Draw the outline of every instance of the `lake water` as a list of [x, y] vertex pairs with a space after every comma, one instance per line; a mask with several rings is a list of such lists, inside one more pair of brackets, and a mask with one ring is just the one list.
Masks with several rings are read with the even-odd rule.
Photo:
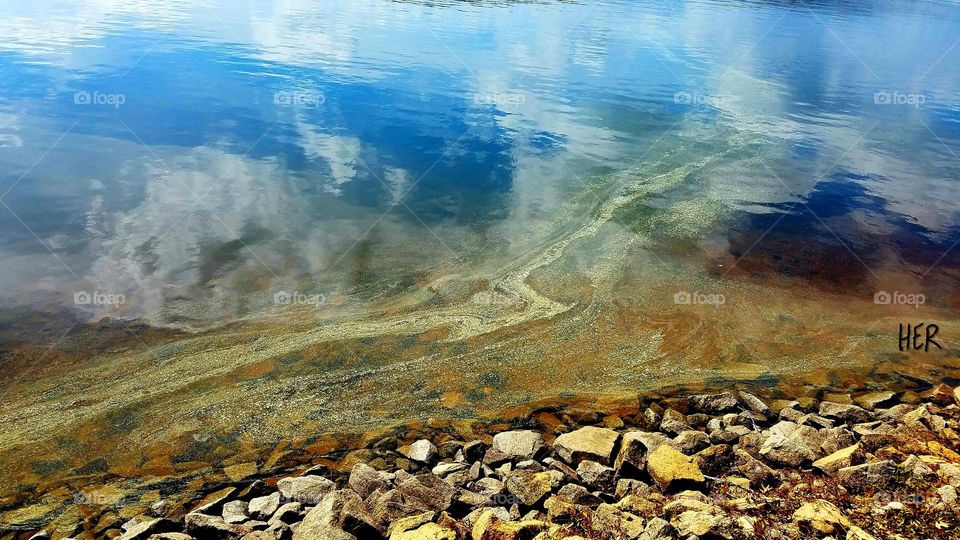
[[[40, 0], [0, 3], [0, 358], [8, 364], [2, 377], [4, 478], [27, 486], [106, 457], [106, 470], [152, 470], [161, 443], [175, 462], [204, 461], [211, 448], [187, 444], [219, 432], [225, 446], [266, 447], [280, 438], [437, 415], [463, 417], [552, 396], [734, 381], [790, 386], [865, 385], [870, 377], [956, 376], [959, 293], [960, 5], [950, 2], [552, 2], [250, 1]], [[898, 322], [937, 322], [943, 347], [926, 353], [898, 350]]]

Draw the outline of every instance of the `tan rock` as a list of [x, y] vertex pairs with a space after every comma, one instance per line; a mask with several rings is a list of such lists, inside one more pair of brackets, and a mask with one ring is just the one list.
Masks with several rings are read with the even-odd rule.
[[541, 532], [548, 529], [551, 524], [541, 521], [533, 520], [514, 522], [503, 521], [497, 515], [497, 510], [488, 507], [482, 511], [475, 521], [471, 533], [471, 540], [515, 540], [519, 538], [532, 538]]
[[631, 431], [624, 434], [621, 443], [621, 447], [615, 462], [614, 468], [619, 471], [625, 466], [631, 467], [639, 471], [643, 471], [646, 466], [646, 456], [653, 452], [659, 446], [665, 444], [670, 444], [671, 440], [661, 434], [642, 431]]
[[620, 438], [619, 434], [611, 429], [589, 426], [558, 436], [554, 443], [554, 449], [561, 458], [568, 463], [575, 466], [584, 460], [590, 460], [610, 466], [614, 449]]
[[690, 487], [702, 484], [705, 479], [698, 466], [692, 462], [692, 458], [685, 455], [668, 445], [661, 445], [647, 458], [647, 470], [653, 480], [664, 490]]
[[529, 430], [517, 430], [498, 433], [493, 438], [493, 442], [492, 447], [506, 455], [519, 460], [535, 458], [540, 451], [545, 447], [545, 442], [541, 434], [535, 431]]
[[726, 532], [730, 527], [732, 520], [721, 512], [709, 512], [687, 511], [678, 515], [670, 522], [679, 534], [680, 536], [685, 538], [690, 536], [699, 537], [705, 537], [709, 534], [711, 538], [731, 538]]
[[813, 462], [813, 467], [831, 475], [842, 468], [860, 464], [864, 462], [864, 453], [860, 444], [858, 443], [835, 452], [825, 457]]
[[548, 472], [538, 472], [522, 470], [511, 473], [507, 478], [505, 484], [507, 491], [514, 495], [525, 505], [531, 506], [538, 502], [541, 498], [550, 493], [552, 486], [552, 475]]
[[873, 411], [876, 407], [893, 399], [896, 395], [896, 393], [888, 391], [880, 391], [876, 392], [872, 392], [855, 397], [854, 400], [856, 404], [869, 411]]
[[455, 531], [441, 526], [435, 523], [427, 523], [416, 529], [402, 532], [395, 532], [390, 536], [390, 540], [457, 540], [457, 536]]
[[807, 503], [800, 507], [793, 515], [793, 521], [799, 524], [808, 526], [817, 531], [823, 534], [832, 534], [846, 529], [850, 527], [851, 523], [841, 512], [835, 505], [823, 499], [819, 499], [811, 503]]
[[417, 528], [432, 521], [437, 513], [430, 511], [415, 515], [398, 519], [390, 524], [387, 532], [391, 539], [392, 540], [393, 535]]
[[851, 525], [848, 531], [847, 530], [846, 540], [877, 540], [876, 538], [857, 526]]
[[594, 513], [593, 526], [601, 531], [616, 531], [626, 539], [633, 539], [638, 537], [644, 532], [644, 520], [640, 517], [609, 504], [600, 504]]

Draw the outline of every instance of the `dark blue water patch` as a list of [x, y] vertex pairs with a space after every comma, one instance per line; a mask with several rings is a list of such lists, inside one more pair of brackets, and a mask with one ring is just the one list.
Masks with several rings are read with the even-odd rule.
[[[948, 249], [960, 239], [960, 228], [955, 224], [949, 228], [949, 234], [935, 234], [910, 217], [891, 210], [886, 200], [869, 192], [864, 183], [879, 179], [849, 172], [839, 172], [819, 183], [808, 194], [797, 201], [762, 205], [774, 211], [761, 214], [742, 212], [726, 234], [729, 243], [728, 256], [736, 262], [736, 266], [710, 264], [710, 272], [719, 275], [737, 275], [744, 274], [760, 277], [776, 274], [802, 279], [818, 287], [838, 292], [859, 293], [875, 290], [877, 276], [872, 269], [888, 262], [888, 250], [893, 249], [901, 262], [920, 275], [940, 260], [933, 272], [938, 274], [960, 267], [960, 253]], [[878, 229], [864, 227], [856, 214], [884, 222]]]

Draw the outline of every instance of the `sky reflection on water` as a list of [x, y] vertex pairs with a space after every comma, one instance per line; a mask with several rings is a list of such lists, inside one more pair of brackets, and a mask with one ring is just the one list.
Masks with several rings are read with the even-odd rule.
[[[842, 253], [851, 276], [871, 274], [873, 264], [913, 273], [918, 266], [955, 267], [960, 261], [953, 252], [937, 260], [957, 239], [956, 173], [960, 118], [957, 5], [937, 3], [620, 2], [538, 3], [324, 2], [152, 2], [109, 0], [80, 3], [46, 0], [0, 9], [0, 186], [3, 190], [0, 296], [11, 309], [62, 309], [197, 327], [237, 319], [271, 306], [272, 290], [357, 292], [457, 264], [494, 268], [544, 242], [554, 231], [559, 210], [603, 176], [662, 160], [679, 165], [697, 160], [719, 140], [745, 133], [751, 143], [663, 198], [710, 201], [716, 211], [712, 234], [727, 235], [725, 254], [740, 257], [764, 238], [756, 232], [803, 233], [819, 254]], [[791, 276], [807, 272], [789, 241], [783, 246], [756, 245], [752, 255], [778, 257], [771, 269]], [[92, 290], [122, 293], [131, 301], [118, 311], [75, 306], [72, 293]]]

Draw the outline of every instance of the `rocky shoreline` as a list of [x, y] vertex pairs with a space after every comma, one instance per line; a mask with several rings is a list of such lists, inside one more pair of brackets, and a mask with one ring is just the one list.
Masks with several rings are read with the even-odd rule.
[[742, 391], [663, 398], [614, 412], [571, 407], [537, 411], [519, 421], [463, 428], [450, 421], [431, 421], [422, 432], [431, 436], [412, 440], [390, 435], [370, 439], [363, 449], [315, 459], [312, 464], [283, 475], [238, 481], [197, 500], [162, 499], [134, 517], [115, 508], [91, 511], [73, 527], [1, 533], [0, 540], [46, 539], [199, 540], [337, 540], [386, 538], [391, 540], [714, 539], [915, 539], [960, 537], [960, 389], [942, 384], [920, 393], [883, 391], [860, 394], [827, 394], [822, 399], [770, 400]]

